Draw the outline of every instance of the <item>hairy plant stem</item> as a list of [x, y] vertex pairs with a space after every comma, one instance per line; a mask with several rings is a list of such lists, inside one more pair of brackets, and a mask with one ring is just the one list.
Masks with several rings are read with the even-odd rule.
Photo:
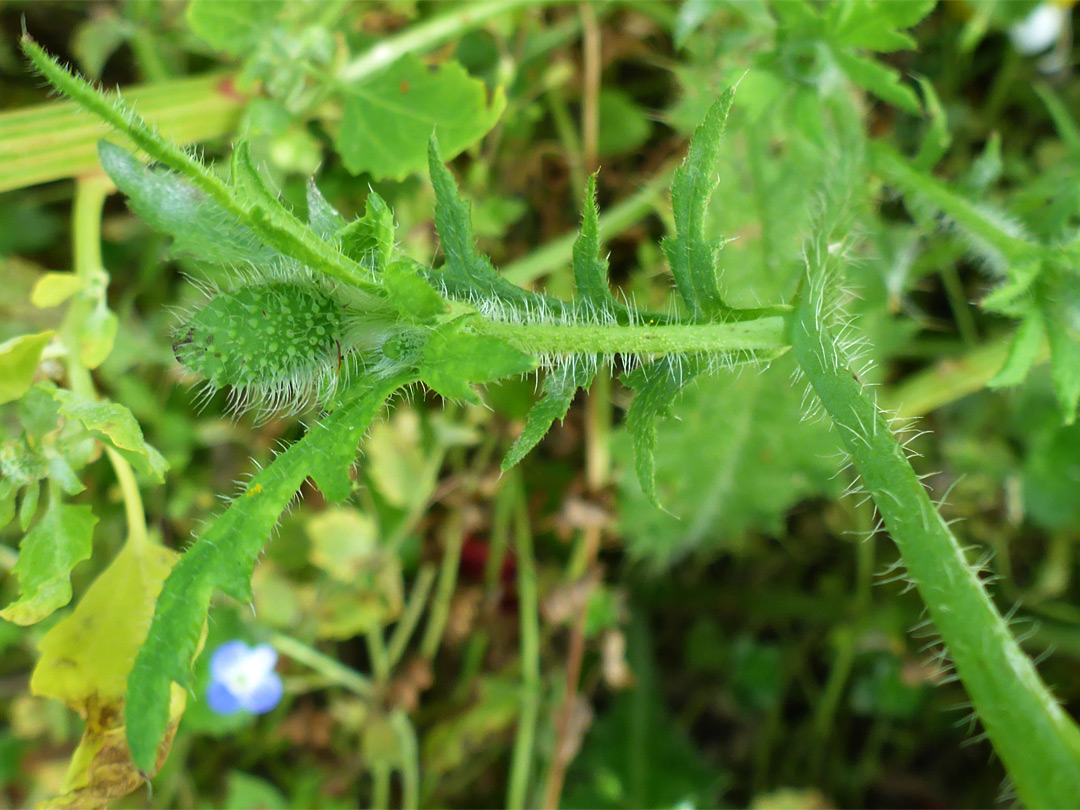
[[724, 323], [649, 325], [529, 324], [506, 323], [479, 318], [470, 323], [473, 331], [497, 338], [526, 353], [543, 356], [565, 356], [579, 354], [613, 354], [655, 356], [672, 354], [723, 353], [782, 350], [787, 347], [784, 317], [776, 315], [744, 321]]
[[20, 46], [33, 65], [53, 86], [128, 138], [152, 159], [179, 173], [236, 219], [246, 225], [269, 246], [334, 279], [373, 294], [379, 294], [378, 287], [367, 280], [367, 271], [335, 247], [311, 234], [304, 225], [278, 203], [262, 185], [248, 155], [241, 155], [247, 161], [234, 159], [233, 168], [247, 171], [249, 196], [261, 193], [263, 200], [241, 202], [227, 183], [197, 158], [162, 136], [125, 102], [118, 96], [105, 96], [82, 77], [67, 70], [52, 58], [25, 33]]
[[1016, 787], [1019, 798], [1030, 807], [1080, 806], [1080, 731], [1043, 684], [1031, 660], [1021, 650], [950, 529], [937, 510], [877, 406], [845, 364], [832, 337], [818, 321], [813, 301], [800, 307], [792, 329], [792, 350], [831, 419], [839, 427], [846, 447], [889, 532], [898, 547], [909, 576], [926, 605], [978, 715]]

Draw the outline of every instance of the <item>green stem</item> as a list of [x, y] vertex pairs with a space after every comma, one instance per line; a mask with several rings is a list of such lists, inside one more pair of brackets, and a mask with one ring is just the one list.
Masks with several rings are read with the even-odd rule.
[[752, 320], [724, 323], [647, 325], [579, 325], [519, 324], [475, 319], [471, 326], [475, 332], [495, 337], [526, 353], [541, 356], [564, 356], [578, 354], [618, 354], [643, 356], [672, 354], [723, 353], [785, 349], [788, 343], [785, 337], [785, 319], [780, 316], [768, 316]]
[[515, 476], [512, 485], [519, 491], [515, 531], [515, 549], [517, 557], [519, 608], [520, 620], [522, 684], [521, 707], [513, 751], [507, 803], [511, 810], [523, 809], [528, 803], [529, 780], [533, 762], [533, 752], [540, 701], [541, 682], [537, 576], [534, 563], [532, 539], [523, 488], [519, 476]]
[[144, 549], [149, 543], [145, 514], [140, 492], [130, 464], [118, 453], [111, 447], [106, 446], [105, 451], [111, 463], [119, 483], [124, 504], [128, 529], [127, 544], [136, 549]]
[[[861, 477], [899, 550], [908, 572], [939, 631], [979, 717], [1013, 781], [1021, 801], [1032, 807], [1080, 806], [1080, 731], [1043, 684], [1031, 660], [1022, 652], [954, 536], [934, 506], [881, 412], [839, 355], [833, 338], [814, 316], [821, 304], [819, 290], [799, 309], [793, 327], [792, 350], [820, 400], [836, 425]], [[827, 255], [823, 248], [816, 255]]]
[[[97, 174], [81, 179], [76, 185], [72, 214], [73, 272], [82, 282], [81, 296], [103, 297], [109, 276], [104, 269], [101, 250], [101, 229], [103, 208], [112, 184], [104, 175]], [[66, 361], [69, 386], [76, 394], [96, 400], [96, 393], [89, 371], [81, 361], [79, 331], [82, 315], [79, 307], [69, 305], [61, 330], [67, 354]]]
[[440, 644], [448, 617], [450, 604], [455, 588], [464, 540], [464, 532], [459, 520], [452, 517], [446, 528], [444, 539], [445, 549], [434, 598], [421, 644], [421, 654], [428, 660], [434, 659]]
[[[901, 417], [921, 416], [970, 394], [982, 390], [990, 379], [999, 372], [1008, 356], [1012, 335], [1008, 334], [984, 344], [958, 357], [945, 359], [934, 365], [907, 378], [884, 393], [880, 402], [882, 408], [887, 411], [895, 411]], [[1044, 345], [1037, 362], [1044, 362], [1049, 356], [1049, 349]]]
[[419, 807], [420, 781], [419, 747], [415, 730], [405, 711], [398, 708], [390, 714], [390, 724], [397, 736], [401, 760], [400, 769], [402, 788], [402, 810], [415, 810]]
[[1012, 264], [1020, 264], [1041, 256], [1043, 247], [1008, 233], [997, 223], [988, 218], [976, 205], [954, 192], [935, 178], [913, 169], [903, 157], [889, 146], [880, 142], [872, 142], [869, 151], [873, 168], [889, 182], [894, 184], [907, 194], [914, 194], [928, 201], [963, 228], [998, 251]]
[[383, 40], [343, 66], [335, 78], [341, 83], [349, 83], [363, 80], [388, 67], [407, 54], [426, 51], [480, 25], [489, 19], [521, 8], [556, 2], [560, 0], [482, 0], [456, 8], [452, 11], [413, 25], [399, 33]]
[[266, 637], [268, 642], [274, 646], [279, 652], [322, 675], [330, 681], [346, 688], [359, 696], [366, 698], [371, 696], [373, 689], [372, 683], [360, 673], [331, 657], [292, 637], [277, 631], [270, 631]]
[[424, 564], [418, 574], [404, 614], [393, 630], [388, 646], [387, 655], [388, 666], [392, 668], [399, 662], [416, 627], [422, 614], [435, 579], [436, 572], [432, 564]]
[[380, 758], [371, 764], [372, 786], [372, 802], [371, 807], [375, 810], [387, 810], [389, 807], [392, 767]]
[[381, 626], [372, 626], [365, 633], [365, 638], [374, 676], [377, 683], [385, 684], [389, 679], [391, 669]]
[[[112, 183], [101, 174], [81, 178], [77, 183], [72, 216], [73, 257], [73, 272], [83, 281], [83, 290], [90, 292], [97, 286], [102, 297], [109, 278], [103, 264], [101, 245], [101, 228], [104, 203], [111, 190]], [[110, 446], [104, 447], [121, 489], [128, 529], [127, 542], [137, 549], [144, 549], [149, 543], [144, 509], [139, 488], [130, 464]], [[78, 337], [77, 308], [69, 306], [62, 329], [67, 354], [66, 363], [69, 385], [74, 392], [90, 399], [96, 399], [97, 395], [90, 373], [81, 360]]]

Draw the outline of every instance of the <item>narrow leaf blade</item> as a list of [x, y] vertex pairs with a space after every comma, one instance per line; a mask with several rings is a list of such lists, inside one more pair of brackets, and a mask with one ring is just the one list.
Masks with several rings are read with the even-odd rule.
[[703, 122], [694, 133], [687, 156], [674, 174], [671, 194], [676, 232], [675, 237], [663, 240], [663, 249], [668, 258], [676, 285], [693, 318], [698, 320], [718, 317], [729, 310], [720, 296], [715, 245], [705, 239], [704, 226], [708, 202], [717, 184], [715, 173], [722, 139], [735, 91], [733, 86], [713, 103]]
[[383, 379], [325, 418], [259, 473], [178, 562], [161, 591], [146, 642], [139, 652], [129, 676], [126, 707], [127, 739], [136, 765], [146, 774], [152, 770], [169, 723], [170, 686], [173, 682], [187, 688], [192, 678], [191, 664], [196, 654], [211, 596], [218, 589], [240, 601], [251, 601], [250, 578], [256, 559], [271, 530], [306, 478], [311, 475], [335, 497], [346, 487], [344, 468], [355, 458], [356, 442], [391, 393], [412, 379], [404, 376]]

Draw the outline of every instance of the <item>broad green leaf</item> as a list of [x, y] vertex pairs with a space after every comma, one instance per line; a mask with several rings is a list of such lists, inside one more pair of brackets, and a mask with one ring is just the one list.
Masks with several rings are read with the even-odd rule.
[[[657, 510], [629, 474], [620, 483], [622, 511], [620, 521], [630, 556], [663, 568], [688, 554], [733, 548], [746, 530], [781, 531], [786, 512], [802, 499], [838, 492], [836, 479], [838, 442], [835, 434], [822, 421], [803, 421], [802, 390], [789, 384], [793, 365], [782, 357], [766, 371], [747, 370], [739, 375], [724, 373], [700, 378], [681, 395], [677, 410], [678, 418], [665, 420], [656, 426], [655, 495], [666, 511]], [[620, 441], [615, 444], [616, 457], [629, 467], [630, 442]]]
[[874, 51], [883, 52], [915, 48], [915, 42], [911, 36], [899, 30], [913, 26], [930, 13], [936, 4], [936, 0], [857, 0], [853, 2], [840, 2], [832, 4], [828, 7], [830, 19], [830, 40], [839, 47], [863, 48]]
[[282, 0], [260, 0], [256, 2], [249, 0], [192, 0], [186, 9], [186, 20], [192, 32], [218, 50], [233, 56], [239, 56], [254, 48], [274, 24], [277, 13], [283, 6]]
[[682, 361], [678, 358], [664, 357], [624, 375], [622, 381], [636, 392], [626, 418], [626, 426], [633, 443], [635, 467], [642, 492], [649, 503], [656, 507], [660, 507], [655, 485], [655, 453], [657, 445], [657, 423], [659, 419], [669, 417], [676, 396], [700, 371], [698, 364], [691, 361]]
[[676, 48], [682, 48], [687, 42], [691, 36], [710, 16], [719, 11], [719, 4], [712, 0], [683, 0], [680, 5], [675, 20], [672, 32], [673, 40]]
[[18, 399], [30, 389], [37, 366], [43, 351], [56, 332], [50, 330], [35, 334], [19, 336], [0, 344], [0, 404]]
[[494, 126], [505, 106], [505, 95], [500, 87], [488, 103], [485, 83], [474, 78], [456, 61], [449, 61], [433, 70], [413, 55], [407, 55], [377, 75], [344, 88], [343, 116], [335, 143], [348, 170], [356, 175], [366, 171], [377, 179], [399, 180], [424, 169], [426, 144], [435, 132], [447, 159], [451, 159], [478, 140]]
[[66, 389], [42, 385], [59, 405], [59, 415], [76, 420], [90, 433], [111, 445], [133, 464], [136, 468], [160, 481], [164, 481], [164, 472], [169, 466], [160, 453], [146, 442], [136, 419], [126, 407], [114, 402], [94, 401]]
[[240, 771], [233, 770], [228, 773], [226, 784], [226, 792], [223, 806], [235, 810], [258, 810], [262, 808], [285, 807], [289, 806], [288, 798], [269, 781]]
[[372, 517], [353, 508], [341, 507], [331, 507], [316, 514], [307, 520], [305, 529], [311, 543], [310, 558], [313, 564], [322, 569], [332, 578], [347, 582], [354, 582], [367, 567], [371, 566], [375, 557], [379, 555], [378, 538], [378, 527]]
[[219, 203], [174, 173], [157, 168], [147, 167], [126, 150], [106, 141], [99, 143], [99, 154], [102, 166], [116, 185], [126, 195], [130, 208], [154, 229], [174, 237], [173, 253], [188, 255], [217, 265], [268, 264], [280, 259], [280, 254], [267, 246], [247, 227], [228, 214]]
[[19, 526], [22, 531], [26, 531], [36, 515], [40, 499], [41, 492], [44, 486], [35, 481], [24, 489], [22, 500], [19, 507]]
[[1074, 424], [1064, 426], [1049, 424], [1037, 433], [1025, 456], [1022, 473], [1024, 508], [1035, 523], [1049, 530], [1070, 531], [1080, 520], [1080, 425]]
[[73, 53], [83, 71], [96, 80], [100, 79], [104, 65], [108, 60], [128, 39], [134, 28], [113, 9], [103, 9], [101, 13], [97, 13], [87, 21], [79, 25], [73, 35], [71, 45]]
[[899, 72], [876, 61], [871, 58], [858, 56], [842, 51], [838, 51], [833, 54], [838, 64], [851, 81], [886, 102], [915, 115], [919, 115], [922, 111], [918, 99], [912, 90], [902, 83]]
[[544, 381], [541, 397], [528, 412], [525, 427], [508, 452], [502, 462], [502, 470], [508, 470], [522, 460], [544, 437], [556, 419], [564, 419], [578, 390], [589, 386], [596, 373], [583, 362], [549, 372]]
[[171, 685], [190, 686], [192, 674], [191, 663], [196, 656], [210, 600], [215, 591], [221, 591], [242, 603], [252, 601], [250, 581], [255, 561], [278, 519], [309, 475], [330, 497], [340, 497], [352, 490], [346, 468], [355, 460], [357, 442], [388, 396], [398, 388], [413, 381], [411, 377], [399, 376], [385, 379], [354, 393], [351, 398], [308, 431], [304, 438], [289, 447], [250, 481], [247, 487], [209, 527], [179, 561], [163, 587], [145, 644], [141, 647], [128, 680], [126, 710], [127, 738], [135, 763], [144, 772], [151, 771], [168, 728]]
[[729, 310], [721, 299], [718, 282], [717, 252], [719, 246], [706, 240], [704, 234], [704, 223], [709, 199], [717, 184], [716, 167], [727, 118], [734, 96], [735, 88], [729, 88], [710, 108], [704, 121], [694, 133], [687, 156], [674, 174], [671, 193], [676, 236], [663, 239], [663, 249], [668, 258], [676, 285], [694, 320], [704, 320], [718, 317]]
[[84, 285], [83, 279], [74, 273], [70, 272], [49, 272], [42, 275], [35, 284], [31, 294], [31, 303], [40, 308], [47, 308], [57, 306], [67, 300], [82, 289]]
[[429, 469], [428, 450], [425, 445], [420, 416], [414, 407], [397, 407], [389, 419], [374, 423], [364, 443], [365, 462], [364, 467], [365, 474], [385, 500], [396, 508], [409, 510], [427, 501], [435, 482]]
[[598, 155], [603, 156], [615, 155], [634, 151], [642, 146], [649, 138], [653, 129], [652, 124], [641, 107], [636, 104], [628, 93], [615, 87], [600, 91], [598, 103], [599, 125], [597, 148]]
[[4, 528], [15, 516], [16, 496], [20, 485], [10, 478], [5, 476], [0, 478], [0, 529]]
[[[155, 603], [165, 578], [180, 555], [153, 542], [128, 542], [88, 589], [72, 613], [49, 630], [39, 643], [40, 657], [31, 677], [30, 688], [33, 694], [59, 700], [78, 712], [87, 722], [61, 789], [62, 796], [51, 801], [49, 807], [96, 807], [135, 791], [145, 780], [132, 761], [125, 739], [122, 721], [127, 677], [137, 652], [147, 634]], [[170, 716], [173, 730], [183, 709], [186, 693], [174, 687]], [[160, 752], [159, 765], [168, 748]]]
[[404, 582], [399, 558], [391, 555], [378, 557], [378, 561], [363, 569], [358, 577], [351, 581], [323, 580], [313, 596], [311, 612], [304, 622], [313, 626], [317, 637], [336, 640], [350, 639], [391, 623], [400, 617], [404, 604]]
[[493, 337], [475, 334], [470, 331], [467, 316], [444, 325], [431, 334], [424, 348], [419, 373], [422, 381], [443, 397], [477, 403], [481, 402], [469, 385], [489, 383], [510, 376], [523, 374], [536, 368], [536, 359]]
[[19, 598], [0, 612], [1, 617], [16, 624], [27, 625], [40, 621], [71, 600], [70, 571], [81, 561], [89, 558], [92, 546], [92, 533], [97, 520], [89, 506], [64, 504], [54, 497], [50, 501], [43, 516], [23, 538], [20, 544], [19, 558], [12, 571], [19, 578]]

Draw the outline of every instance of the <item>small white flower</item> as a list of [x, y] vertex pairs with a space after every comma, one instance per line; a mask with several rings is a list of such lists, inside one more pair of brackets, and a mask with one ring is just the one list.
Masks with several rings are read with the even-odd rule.
[[1054, 2], [1043, 2], [1023, 19], [1012, 26], [1008, 32], [1014, 48], [1022, 55], [1032, 55], [1042, 52], [1057, 42], [1065, 26], [1068, 12], [1066, 8]]

